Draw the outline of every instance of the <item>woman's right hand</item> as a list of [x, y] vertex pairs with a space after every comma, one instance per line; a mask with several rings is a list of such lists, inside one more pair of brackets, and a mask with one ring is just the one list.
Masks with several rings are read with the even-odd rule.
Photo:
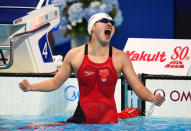
[[19, 83], [19, 87], [25, 92], [30, 91], [31, 87], [29, 83], [25, 78], [23, 81]]

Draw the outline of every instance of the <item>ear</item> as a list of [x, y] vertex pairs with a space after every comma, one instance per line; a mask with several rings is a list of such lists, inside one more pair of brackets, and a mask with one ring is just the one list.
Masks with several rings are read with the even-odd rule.
[[115, 26], [114, 25], [113, 34], [114, 34], [116, 30]]
[[95, 28], [96, 24], [94, 24], [91, 31], [93, 32], [96, 28], [96, 26]]

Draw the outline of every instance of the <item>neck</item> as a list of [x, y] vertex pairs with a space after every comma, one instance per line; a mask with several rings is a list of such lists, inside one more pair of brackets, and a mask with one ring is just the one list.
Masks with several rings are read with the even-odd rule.
[[103, 45], [97, 42], [92, 42], [92, 40], [89, 44], [88, 52], [93, 55], [99, 56], [103, 56], [108, 55], [109, 49], [109, 44]]
[[94, 34], [96, 33], [92, 33], [90, 43], [93, 43], [95, 45], [100, 45], [104, 47], [104, 46], [108, 46], [109, 45], [109, 41], [103, 38], [104, 37], [99, 37], [96, 35]]

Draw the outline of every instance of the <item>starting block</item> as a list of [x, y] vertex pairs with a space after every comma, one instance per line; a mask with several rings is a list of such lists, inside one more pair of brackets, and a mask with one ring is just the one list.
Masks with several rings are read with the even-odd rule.
[[0, 18], [1, 16], [0, 23], [0, 72], [13, 73], [51, 73], [57, 71], [57, 67], [54, 63], [51, 50], [49, 44], [47, 36], [49, 32], [59, 25], [60, 20], [59, 9], [58, 7], [54, 7], [54, 5], [49, 3], [49, 0], [18, 1], [6, 0], [1, 0], [0, 9]]

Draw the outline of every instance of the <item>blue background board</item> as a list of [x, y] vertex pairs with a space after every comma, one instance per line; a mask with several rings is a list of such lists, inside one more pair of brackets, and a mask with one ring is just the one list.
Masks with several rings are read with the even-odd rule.
[[124, 19], [122, 24], [119, 29], [119, 34], [116, 33], [113, 38], [111, 42], [111, 44], [119, 49], [123, 49], [125, 45], [128, 38], [173, 38], [174, 36], [174, 1], [172, 0], [119, 0], [119, 4], [120, 8], [122, 11], [123, 19]]
[[[0, 6], [7, 7], [5, 6], [10, 6], [6, 8], [0, 8], [0, 24], [13, 24], [13, 21], [17, 19], [26, 15], [30, 12], [34, 10], [35, 9], [30, 9], [32, 6], [32, 8], [36, 8], [40, 0], [22, 0], [24, 1], [20, 0], [0, 0]], [[42, 6], [45, 6], [46, 0], [45, 0]], [[24, 7], [24, 9], [22, 8], [13, 8], [16, 7]], [[9, 8], [10, 7], [12, 8]]]
[[0, 0], [0, 6], [11, 6], [26, 7], [36, 7], [40, 0]]
[[10, 8], [8, 9], [4, 8], [0, 8], [0, 24], [13, 24], [13, 21], [19, 18], [24, 16], [29, 12], [33, 10], [34, 9], [10, 9]]

